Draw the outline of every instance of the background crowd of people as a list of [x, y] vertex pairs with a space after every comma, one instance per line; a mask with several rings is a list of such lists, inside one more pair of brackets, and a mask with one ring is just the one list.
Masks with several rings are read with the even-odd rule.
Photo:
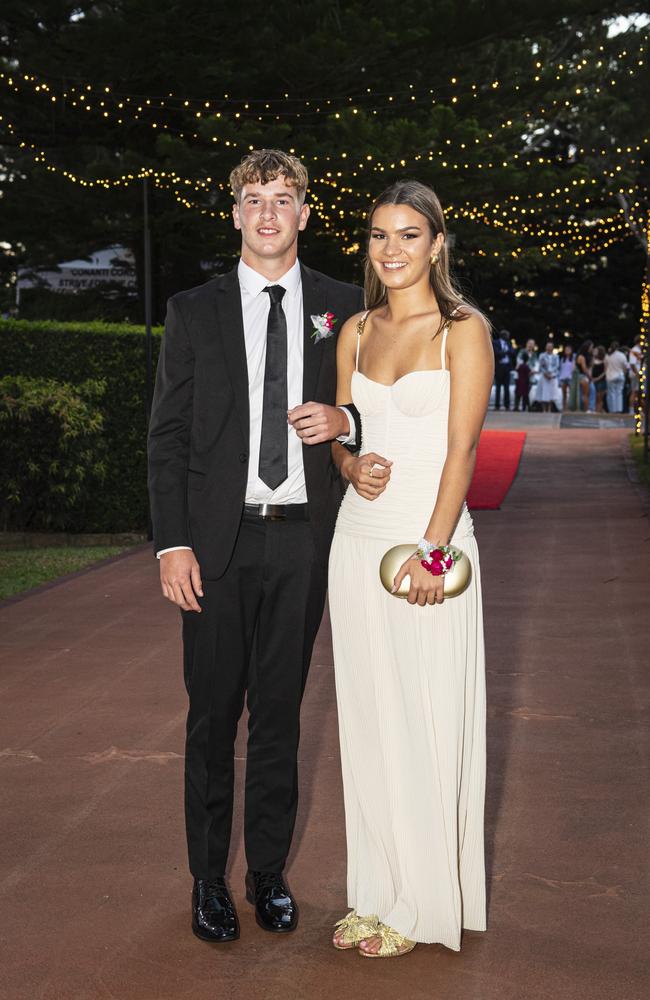
[[558, 411], [566, 410], [593, 413], [633, 413], [638, 403], [640, 376], [643, 362], [640, 336], [636, 337], [631, 347], [621, 347], [616, 340], [607, 346], [596, 345], [590, 340], [584, 341], [576, 351], [570, 343], [559, 346], [550, 338], [541, 352], [534, 339], [529, 339], [521, 349], [514, 346], [509, 331], [502, 330], [493, 334], [495, 365], [494, 409]]

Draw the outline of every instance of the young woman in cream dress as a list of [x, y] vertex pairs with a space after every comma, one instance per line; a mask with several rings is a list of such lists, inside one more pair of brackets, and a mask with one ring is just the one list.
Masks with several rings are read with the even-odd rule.
[[[359, 458], [334, 443], [333, 456], [351, 485], [341, 507], [330, 558], [329, 583], [348, 846], [348, 904], [354, 909], [337, 924], [333, 944], [340, 949], [356, 947], [366, 958], [404, 955], [419, 942], [438, 942], [458, 951], [462, 929], [486, 929], [483, 818], [485, 776], [485, 669], [479, 559], [470, 515], [465, 502], [493, 377], [493, 353], [487, 323], [480, 313], [466, 304], [451, 282], [442, 209], [434, 191], [415, 181], [395, 183], [378, 198], [370, 212], [366, 274], [367, 312], [348, 320], [338, 339], [338, 402], [353, 401], [362, 415], [363, 439]], [[390, 595], [382, 588], [378, 569], [383, 554], [395, 544], [417, 543], [420, 538], [436, 545], [454, 544], [468, 555], [474, 572], [467, 591], [443, 602], [443, 577], [431, 575], [416, 557], [405, 562], [394, 581], [397, 587], [407, 574], [411, 583], [407, 601]]]

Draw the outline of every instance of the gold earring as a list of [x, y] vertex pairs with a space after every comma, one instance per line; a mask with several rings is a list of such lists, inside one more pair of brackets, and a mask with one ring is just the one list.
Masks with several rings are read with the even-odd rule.
[[439, 255], [440, 254], [436, 253], [431, 256], [430, 260], [430, 264], [434, 266], [438, 263], [439, 259]]

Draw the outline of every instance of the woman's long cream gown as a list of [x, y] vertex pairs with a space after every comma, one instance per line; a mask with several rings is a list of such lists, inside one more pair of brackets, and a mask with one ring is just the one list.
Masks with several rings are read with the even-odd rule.
[[363, 418], [362, 454], [373, 451], [395, 462], [386, 491], [373, 502], [362, 499], [350, 486], [341, 507], [330, 558], [329, 584], [348, 847], [348, 903], [362, 915], [374, 914], [409, 939], [460, 949], [461, 929], [485, 930], [486, 921], [483, 822], [485, 775], [485, 701], [484, 646], [479, 563], [471, 516], [464, 504], [452, 541], [470, 557], [474, 573], [468, 591], [437, 606], [415, 607], [383, 591], [378, 567], [383, 553], [394, 544], [416, 543], [425, 531], [433, 509], [446, 456], [450, 374], [445, 370], [414, 371], [389, 387], [354, 372], [352, 397]]

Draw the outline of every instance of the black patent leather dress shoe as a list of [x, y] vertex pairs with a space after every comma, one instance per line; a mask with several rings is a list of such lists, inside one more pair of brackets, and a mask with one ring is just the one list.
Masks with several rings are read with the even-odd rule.
[[237, 940], [240, 932], [238, 917], [224, 878], [217, 878], [212, 880], [195, 879], [192, 897], [192, 930], [196, 936], [205, 941], [221, 943]]
[[255, 905], [256, 920], [259, 926], [266, 930], [274, 932], [289, 932], [296, 928], [298, 921], [298, 906], [286, 884], [282, 873], [274, 873], [254, 871], [249, 871], [246, 876], [246, 899]]

